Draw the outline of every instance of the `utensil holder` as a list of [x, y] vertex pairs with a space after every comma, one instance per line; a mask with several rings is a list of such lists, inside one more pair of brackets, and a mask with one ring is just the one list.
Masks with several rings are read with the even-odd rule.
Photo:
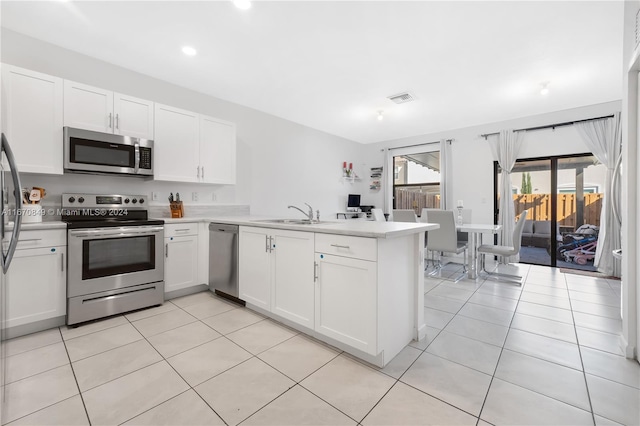
[[19, 214], [23, 215], [22, 220], [23, 223], [38, 223], [42, 222], [44, 211], [40, 204], [23, 204], [22, 210]]
[[184, 215], [184, 211], [183, 202], [181, 201], [173, 201], [175, 202], [170, 202], [171, 218], [182, 218]]

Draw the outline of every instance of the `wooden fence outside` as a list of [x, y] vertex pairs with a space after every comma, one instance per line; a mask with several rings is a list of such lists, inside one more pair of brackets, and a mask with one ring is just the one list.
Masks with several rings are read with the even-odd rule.
[[[583, 223], [577, 223], [576, 206], [576, 194], [557, 194], [557, 218], [559, 226], [576, 228], [584, 223], [593, 225], [600, 226], [600, 216], [604, 194], [598, 193], [589, 193], [584, 195]], [[550, 194], [514, 194], [513, 196], [516, 219], [518, 219], [521, 213], [525, 210], [529, 210], [527, 218], [531, 220], [551, 220], [551, 198]]]
[[431, 208], [440, 209], [440, 195], [433, 193], [422, 193], [417, 191], [405, 190], [396, 187], [395, 194], [395, 209], [414, 209], [417, 215], [420, 215], [423, 208]]

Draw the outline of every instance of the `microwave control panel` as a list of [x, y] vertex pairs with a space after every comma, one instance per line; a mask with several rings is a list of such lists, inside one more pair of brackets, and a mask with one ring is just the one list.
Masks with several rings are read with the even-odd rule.
[[144, 147], [140, 147], [139, 149], [140, 153], [140, 161], [139, 168], [142, 169], [147, 169], [151, 171], [152, 167], [151, 148]]

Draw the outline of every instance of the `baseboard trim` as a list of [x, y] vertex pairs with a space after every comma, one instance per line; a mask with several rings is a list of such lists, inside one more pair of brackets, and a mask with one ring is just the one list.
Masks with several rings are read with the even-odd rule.
[[2, 335], [2, 340], [10, 339], [58, 327], [64, 325], [66, 322], [66, 316], [57, 317], [38, 321], [31, 323], [4, 329]]

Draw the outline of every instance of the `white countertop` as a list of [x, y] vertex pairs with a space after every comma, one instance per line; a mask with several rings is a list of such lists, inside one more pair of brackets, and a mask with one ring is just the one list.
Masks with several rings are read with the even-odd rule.
[[175, 223], [189, 223], [208, 222], [265, 228], [281, 229], [322, 233], [358, 236], [376, 238], [391, 238], [440, 228], [438, 224], [422, 223], [385, 222], [358, 220], [323, 220], [320, 224], [305, 225], [285, 223], [273, 223], [263, 222], [264, 220], [281, 218], [273, 218], [254, 216], [234, 216], [232, 217], [188, 218], [171, 219], [167, 218], [160, 218], [168, 224]]

